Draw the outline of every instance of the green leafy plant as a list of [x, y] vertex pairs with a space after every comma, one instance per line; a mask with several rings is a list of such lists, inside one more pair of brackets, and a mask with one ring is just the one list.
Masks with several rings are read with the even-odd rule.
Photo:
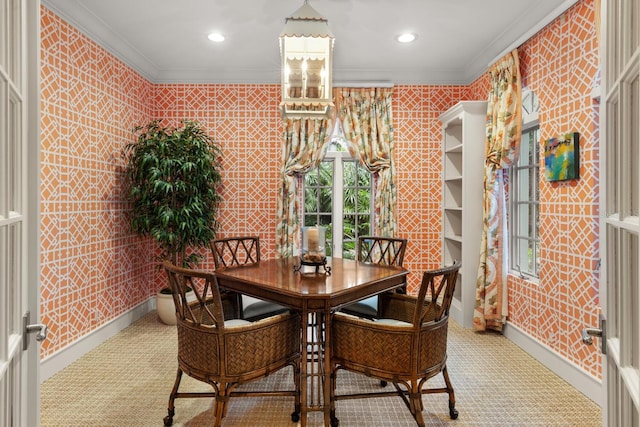
[[125, 146], [127, 198], [132, 203], [131, 218], [131, 230], [139, 235], [153, 238], [159, 245], [162, 251], [160, 258], [169, 260], [176, 264], [189, 265], [198, 261], [200, 255], [193, 253], [187, 254], [189, 248], [206, 247], [215, 237], [218, 224], [216, 217], [221, 199], [217, 189], [221, 183], [221, 148], [196, 121], [183, 120], [178, 127], [164, 127], [157, 119], [144, 126], [135, 127], [136, 141]]

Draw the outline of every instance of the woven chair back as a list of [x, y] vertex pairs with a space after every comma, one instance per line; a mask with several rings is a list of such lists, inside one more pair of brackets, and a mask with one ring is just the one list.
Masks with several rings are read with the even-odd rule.
[[418, 307], [422, 307], [422, 310], [416, 310], [415, 316], [413, 321], [414, 325], [420, 325], [426, 322], [439, 322], [444, 318], [448, 318], [451, 305], [461, 263], [456, 261], [453, 265], [436, 270], [424, 271], [423, 277], [416, 301]]
[[[419, 426], [424, 427], [422, 395], [429, 393], [448, 393], [450, 418], [457, 418], [454, 393], [447, 371], [447, 343], [449, 312], [461, 264], [456, 262], [451, 266], [424, 272], [417, 296], [397, 293], [384, 293], [380, 295], [381, 305], [380, 320], [373, 321], [338, 313], [334, 316], [332, 324], [332, 379], [336, 377], [337, 370], [343, 369], [379, 379], [383, 385], [392, 381], [396, 390], [391, 392], [385, 391], [361, 393], [336, 394], [337, 380], [333, 379], [331, 402], [332, 416], [331, 425], [338, 425], [335, 415], [335, 401], [356, 398], [383, 397], [398, 394], [403, 399]], [[424, 389], [425, 381], [442, 372], [446, 387]]]
[[[209, 376], [217, 376], [222, 374], [223, 370], [220, 355], [224, 353], [225, 319], [221, 295], [216, 278], [212, 273], [196, 270], [182, 268], [165, 261], [164, 266], [173, 295], [176, 309], [178, 342], [178, 357], [181, 368], [192, 376], [201, 380]], [[193, 289], [196, 299], [188, 301], [185, 293], [188, 288]]]
[[[401, 331], [392, 327], [378, 326], [375, 321], [370, 323], [371, 335], [368, 330], [368, 323], [362, 323], [363, 338], [359, 341], [354, 338], [356, 342], [367, 342], [380, 347], [386, 349], [371, 360], [367, 360], [361, 365], [373, 367], [388, 375], [390, 380], [395, 375], [409, 374], [408, 370], [415, 374], [428, 372], [437, 373], [446, 361], [448, 321], [448, 315], [460, 265], [457, 261], [451, 266], [425, 272], [417, 296], [393, 293], [382, 294], [382, 318], [399, 320], [412, 326]], [[351, 360], [359, 360], [363, 358], [359, 348], [345, 358]], [[333, 321], [338, 325], [337, 331], [340, 335], [340, 322]], [[344, 352], [340, 349], [336, 354]], [[383, 329], [386, 333], [380, 333]]]
[[396, 266], [402, 266], [407, 245], [407, 239], [386, 237], [368, 236], [359, 236], [357, 243], [357, 259], [362, 262], [391, 265]]
[[[174, 401], [179, 398], [215, 397], [214, 419], [210, 420], [212, 425], [220, 427], [227, 408], [229, 398], [233, 396], [294, 396], [294, 411], [291, 419], [297, 418], [300, 406], [299, 376], [301, 316], [297, 313], [284, 313], [255, 322], [235, 319], [229, 319], [226, 326], [223, 303], [229, 300], [219, 289], [216, 274], [212, 272], [180, 268], [166, 261], [163, 265], [168, 276], [176, 307], [177, 319], [178, 369], [174, 386], [169, 399], [168, 414], [164, 421], [165, 426], [172, 425], [175, 412]], [[265, 377], [289, 365], [293, 366], [295, 390], [266, 390], [262, 388], [247, 391], [235, 392], [236, 386]], [[183, 374], [213, 386], [213, 391], [178, 392]], [[188, 287], [194, 290], [196, 301], [188, 301], [186, 295]]]
[[[221, 295], [214, 273], [197, 270], [182, 268], [165, 261], [163, 265], [169, 280], [169, 284], [173, 294], [178, 322], [185, 322], [195, 328], [203, 327], [203, 330], [208, 331], [213, 327], [224, 330], [224, 312]], [[187, 298], [187, 289], [192, 289], [196, 299], [189, 302]]]
[[260, 244], [259, 237], [255, 236], [243, 236], [241, 237], [234, 237], [222, 239], [217, 239], [212, 242], [211, 247], [212, 252], [216, 269], [227, 267], [239, 266], [257, 264], [260, 260]]

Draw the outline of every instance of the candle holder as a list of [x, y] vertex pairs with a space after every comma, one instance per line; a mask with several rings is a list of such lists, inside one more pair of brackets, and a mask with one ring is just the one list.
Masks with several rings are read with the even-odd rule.
[[302, 248], [300, 258], [300, 265], [294, 266], [294, 271], [299, 272], [303, 265], [310, 266], [315, 266], [315, 272], [319, 273], [319, 268], [321, 265], [324, 269], [325, 274], [330, 274], [331, 268], [327, 266], [327, 261], [325, 248], [326, 242], [326, 227], [318, 226], [308, 227], [302, 227]]

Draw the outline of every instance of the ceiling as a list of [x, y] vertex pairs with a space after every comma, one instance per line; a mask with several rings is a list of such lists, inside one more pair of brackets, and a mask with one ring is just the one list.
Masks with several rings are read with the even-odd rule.
[[[309, 0], [310, 5], [327, 18], [335, 37], [334, 60], [334, 84], [374, 82], [400, 84], [468, 84], [481, 75], [498, 57], [521, 44], [578, 0]], [[44, 5], [83, 32], [152, 82], [163, 83], [280, 83], [280, 58], [278, 38], [286, 18], [304, 4], [301, 0], [42, 0]], [[417, 40], [409, 44], [399, 44], [394, 37], [405, 31], [417, 33]], [[213, 30], [222, 33], [226, 39], [223, 43], [213, 43], [206, 38]]]

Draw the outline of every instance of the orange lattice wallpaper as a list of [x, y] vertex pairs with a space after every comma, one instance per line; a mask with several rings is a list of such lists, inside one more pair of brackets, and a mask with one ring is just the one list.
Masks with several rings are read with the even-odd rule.
[[151, 265], [138, 261], [148, 258], [149, 247], [142, 244], [129, 233], [125, 217], [125, 206], [120, 195], [121, 165], [119, 154], [123, 145], [131, 139], [131, 129], [151, 116], [151, 101], [152, 85], [145, 79], [47, 9], [42, 7], [41, 28], [41, 319], [49, 328], [48, 338], [40, 348], [43, 357], [65, 347], [149, 298], [153, 294], [148, 278]]
[[569, 132], [580, 132], [580, 180], [549, 183], [541, 175], [540, 186], [540, 230], [541, 266], [539, 285], [509, 277], [509, 319], [529, 334], [596, 377], [600, 376], [600, 355], [595, 346], [585, 346], [579, 337], [584, 326], [597, 326], [599, 310], [598, 240], [599, 168], [599, 105], [592, 97], [593, 88], [598, 82], [599, 55], [595, 21], [596, 17], [594, 1], [580, 1], [519, 48], [523, 85], [532, 89], [539, 97], [540, 137], [544, 140]]
[[[278, 111], [279, 85], [152, 84], [44, 7], [42, 25], [42, 318], [51, 328], [51, 339], [43, 342], [42, 357], [51, 355], [152, 296], [164, 279], [152, 266], [153, 248], [129, 234], [120, 189], [122, 176], [120, 150], [132, 137], [131, 128], [156, 117], [174, 123], [183, 118], [201, 121], [223, 148], [223, 202], [220, 219], [223, 235], [258, 234], [263, 241], [263, 257], [275, 256], [275, 220], [282, 126]], [[510, 321], [596, 377], [600, 375], [598, 358], [591, 348], [581, 347], [576, 337], [582, 325], [596, 325], [598, 278], [593, 269], [597, 256], [597, 112], [589, 95], [598, 64], [592, 0], [579, 3], [519, 48], [524, 82], [535, 90], [541, 101], [541, 134], [545, 138], [570, 130], [581, 132], [581, 181], [565, 184], [541, 184], [542, 272], [539, 284], [510, 280]], [[438, 266], [441, 261], [441, 127], [437, 117], [462, 99], [485, 100], [489, 81], [485, 74], [468, 86], [396, 85], [393, 102], [398, 201], [399, 234], [410, 239], [405, 265], [411, 270], [410, 289], [416, 286], [422, 270]]]

